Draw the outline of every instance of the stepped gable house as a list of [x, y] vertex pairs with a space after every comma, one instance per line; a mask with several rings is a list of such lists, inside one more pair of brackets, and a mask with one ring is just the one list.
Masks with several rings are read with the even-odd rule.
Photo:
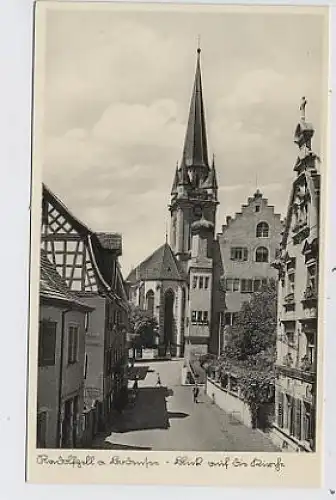
[[305, 115], [306, 101], [304, 97], [301, 106], [301, 118], [295, 130], [294, 141], [298, 145], [299, 152], [294, 168], [295, 172], [281, 244], [281, 256], [274, 264], [279, 272], [277, 356], [276, 407], [275, 434], [279, 443], [285, 448], [297, 451], [315, 451], [316, 379], [317, 347], [318, 341], [318, 285], [319, 249], [319, 211], [320, 175], [318, 171], [319, 159], [312, 149], [313, 125], [307, 122]]
[[122, 389], [127, 386], [127, 354], [126, 335], [128, 328], [128, 303], [125, 287], [118, 260], [122, 250], [121, 235], [112, 233], [95, 233], [77, 219], [47, 187], [43, 184], [42, 209], [42, 247], [60, 275], [65, 281], [69, 289], [73, 291], [94, 309], [91, 315], [90, 322], [86, 336], [86, 360], [85, 403], [87, 407], [98, 405], [99, 425], [103, 426], [111, 410], [120, 396]]
[[268, 204], [267, 200], [258, 189], [253, 197], [248, 198], [247, 204], [243, 205], [240, 213], [236, 213], [234, 217], [226, 217], [226, 225], [222, 225], [222, 232], [217, 235], [220, 254], [220, 259], [222, 263], [222, 285], [225, 290], [225, 313], [221, 317], [221, 349], [225, 348], [225, 334], [227, 327], [232, 325], [244, 302], [248, 301], [251, 293], [258, 291], [271, 278], [277, 279], [277, 272], [270, 264], [277, 258], [279, 251], [279, 242], [282, 225], [280, 214], [275, 213], [274, 206]]

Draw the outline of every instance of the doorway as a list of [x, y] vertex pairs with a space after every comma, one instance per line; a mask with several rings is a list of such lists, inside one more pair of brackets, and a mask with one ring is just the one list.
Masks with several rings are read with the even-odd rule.
[[174, 301], [174, 292], [170, 289], [165, 292], [164, 299], [164, 339], [165, 351], [167, 352], [168, 348], [171, 351], [177, 348], [174, 343], [174, 317], [173, 313]]

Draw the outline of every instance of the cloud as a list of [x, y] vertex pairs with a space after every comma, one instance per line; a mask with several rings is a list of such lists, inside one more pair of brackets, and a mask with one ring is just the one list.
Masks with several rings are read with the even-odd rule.
[[195, 65], [194, 54], [197, 33], [202, 33], [202, 52], [201, 59], [210, 154], [215, 151], [219, 186], [220, 206], [218, 212], [218, 227], [224, 222], [226, 215], [236, 212], [256, 190], [256, 183], [278, 212], [285, 211], [296, 151], [293, 141], [293, 130], [299, 117], [298, 108], [301, 96], [308, 97], [307, 115], [317, 126], [315, 145], [320, 141], [323, 24], [316, 16], [274, 15], [198, 14], [196, 10], [191, 14], [123, 12], [73, 9], [69, 11], [54, 11], [48, 18], [45, 87], [44, 177], [46, 182], [80, 219], [96, 230], [121, 231], [124, 239], [122, 260], [125, 273], [164, 241], [166, 223], [169, 219], [168, 202], [176, 163], [181, 157]]

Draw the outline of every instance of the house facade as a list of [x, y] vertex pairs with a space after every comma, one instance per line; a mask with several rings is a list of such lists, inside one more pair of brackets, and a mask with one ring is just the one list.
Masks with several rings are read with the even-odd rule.
[[84, 407], [85, 354], [85, 338], [87, 329], [93, 309], [74, 293], [69, 290], [65, 282], [57, 272], [55, 267], [48, 259], [43, 249], [41, 254], [39, 328], [38, 354], [37, 435], [37, 448], [74, 448], [80, 444], [82, 435], [82, 418]]
[[217, 278], [222, 281], [222, 285], [225, 291], [225, 308], [220, 317], [219, 333], [220, 343], [220, 352], [225, 347], [227, 327], [233, 326], [236, 317], [241, 308], [243, 303], [249, 300], [252, 293], [258, 291], [268, 280], [277, 278], [277, 271], [270, 265], [277, 257], [280, 247], [280, 235], [282, 227], [281, 216], [274, 211], [274, 206], [270, 205], [267, 200], [258, 189], [253, 197], [248, 198], [247, 204], [241, 206], [241, 212], [236, 213], [234, 217], [226, 217], [226, 224], [222, 226], [222, 232], [217, 235], [220, 257], [222, 268], [216, 267], [217, 272], [221, 271], [222, 275]]
[[315, 451], [315, 444], [316, 425], [315, 421], [316, 411], [316, 372], [318, 333], [318, 279], [319, 257], [319, 207], [320, 175], [318, 171], [319, 159], [312, 149], [313, 126], [305, 120], [305, 98], [301, 106], [302, 115], [295, 131], [294, 141], [298, 147], [298, 155], [294, 168], [295, 172], [281, 244], [281, 256], [274, 264], [279, 273], [277, 352], [277, 374], [275, 398], [276, 402], [275, 438], [285, 449], [297, 451]]
[[74, 292], [93, 308], [86, 334], [86, 348], [85, 359], [86, 373], [84, 397], [86, 407], [98, 406], [99, 428], [104, 426], [112, 409], [118, 402], [124, 389], [127, 385], [127, 370], [128, 354], [126, 342], [126, 336], [128, 328], [128, 305], [124, 282], [118, 261], [122, 248], [121, 235], [112, 233], [97, 233], [92, 231], [74, 216], [70, 212], [65, 205], [43, 184], [42, 209], [42, 247], [70, 290]]

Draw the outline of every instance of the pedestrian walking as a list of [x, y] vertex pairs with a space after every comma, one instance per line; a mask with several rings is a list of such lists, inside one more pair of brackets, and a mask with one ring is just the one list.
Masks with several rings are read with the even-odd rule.
[[157, 375], [157, 380], [156, 385], [160, 387], [161, 387], [161, 380], [159, 372]]
[[193, 390], [193, 397], [194, 403], [196, 403], [197, 405], [198, 401], [199, 389], [196, 385]]

